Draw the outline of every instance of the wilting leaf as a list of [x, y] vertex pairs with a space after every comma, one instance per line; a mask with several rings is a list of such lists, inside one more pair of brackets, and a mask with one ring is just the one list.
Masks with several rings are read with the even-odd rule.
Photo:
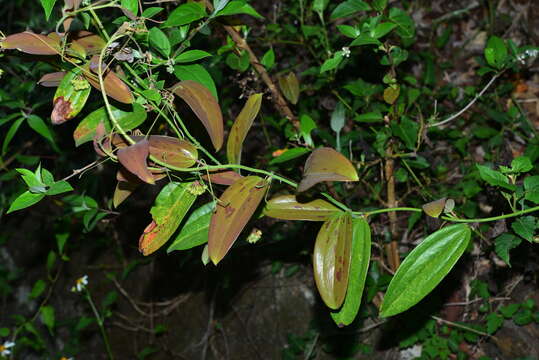
[[113, 197], [113, 206], [116, 208], [125, 200], [129, 197], [140, 184], [138, 183], [127, 182], [123, 181], [119, 181], [115, 189]]
[[187, 168], [193, 166], [198, 158], [198, 152], [194, 145], [184, 140], [181, 140], [173, 137], [153, 135], [149, 137], [149, 151], [151, 155], [169, 165], [182, 168]]
[[406, 310], [416, 304], [434, 289], [450, 271], [467, 248], [471, 235], [470, 227], [461, 223], [440, 229], [423, 240], [403, 261], [392, 280], [386, 293], [379, 313], [383, 317], [393, 316]]
[[150, 211], [152, 215], [152, 221], [144, 231], [139, 240], [139, 249], [145, 257], [157, 250], [166, 243], [179, 226], [183, 218], [190, 208], [198, 196], [192, 192], [192, 186], [198, 186], [197, 182], [189, 183], [183, 183], [171, 182], [164, 187], [156, 198], [154, 205]]
[[[103, 79], [104, 86], [105, 92], [108, 96], [120, 102], [128, 104], [132, 103], [134, 100], [132, 93], [128, 86], [111, 70], [106, 70]], [[95, 88], [101, 92], [101, 89], [99, 79], [97, 75], [93, 73], [90, 69], [90, 63], [83, 66], [84, 71], [84, 75], [90, 84]], [[99, 70], [95, 68], [96, 72]]]
[[201, 177], [205, 180], [207, 180], [215, 184], [224, 185], [231, 185], [242, 177], [239, 173], [232, 171], [219, 171], [221, 172], [217, 172], [204, 175]]
[[45, 87], [55, 87], [59, 86], [60, 83], [67, 73], [62, 71], [63, 72], [55, 72], [43, 75], [41, 79], [37, 83]]
[[294, 195], [283, 195], [273, 198], [268, 201], [264, 210], [264, 215], [278, 219], [289, 220], [323, 221], [326, 221], [341, 211], [333, 205], [324, 200], [318, 199], [305, 203], [299, 203]]
[[444, 198], [427, 203], [422, 206], [423, 211], [429, 216], [431, 217], [438, 218], [440, 215], [444, 210], [446, 202], [446, 198], [444, 196]]
[[345, 300], [343, 305], [339, 312], [331, 314], [332, 318], [339, 327], [345, 326], [351, 324], [355, 318], [360, 308], [362, 296], [370, 262], [371, 250], [371, 233], [368, 223], [362, 218], [352, 219], [352, 239], [351, 260], [349, 282]]
[[351, 255], [352, 237], [352, 218], [349, 213], [345, 213], [334, 217], [324, 223], [317, 236], [314, 249], [313, 258], [313, 266], [316, 285], [324, 303], [331, 309], [338, 309], [343, 303], [347, 291], [349, 275]]
[[215, 265], [225, 256], [251, 217], [266, 193], [269, 184], [263, 179], [257, 176], [249, 176], [241, 179], [232, 184], [221, 196], [217, 205], [216, 210], [212, 217], [209, 232], [208, 244], [210, 258]]
[[19, 33], [10, 35], [0, 42], [0, 48], [7, 49], [16, 49], [27, 54], [40, 55], [55, 55], [60, 53], [60, 47], [61, 49], [60, 41], [47, 36], [30, 32]]
[[289, 74], [278, 79], [281, 90], [286, 99], [290, 101], [293, 104], [297, 104], [299, 97], [300, 89], [298, 80], [294, 73], [290, 72]]
[[316, 184], [323, 181], [358, 181], [359, 179], [358, 175], [354, 167], [350, 161], [340, 153], [331, 148], [323, 147], [313, 151], [307, 160], [304, 169], [303, 178], [298, 187], [298, 192], [303, 192]]
[[205, 127], [216, 150], [218, 150], [222, 147], [224, 135], [222, 113], [216, 99], [206, 87], [195, 81], [188, 80], [177, 83], [170, 90], [186, 102]]
[[64, 76], [58, 87], [54, 96], [53, 103], [54, 107], [51, 116], [52, 123], [56, 125], [61, 124], [77, 115], [83, 108], [89, 96], [91, 89], [87, 81], [80, 74], [80, 70], [76, 69], [73, 69]]
[[87, 55], [92, 56], [100, 53], [103, 48], [106, 44], [106, 41], [99, 36], [87, 31], [78, 31], [72, 35], [72, 42], [76, 43], [84, 49]]
[[262, 100], [262, 94], [258, 93], [250, 96], [234, 123], [229, 134], [227, 144], [227, 156], [229, 163], [235, 163], [239, 164], [241, 159], [242, 145], [249, 130], [260, 109]]
[[167, 250], [167, 253], [177, 250], [186, 250], [203, 244], [208, 241], [210, 223], [215, 207], [215, 202], [210, 202], [193, 211], [193, 212], [188, 218], [173, 242]]
[[144, 139], [136, 143], [127, 147], [118, 150], [117, 155], [119, 161], [127, 170], [136, 175], [143, 181], [151, 184], [155, 184], [154, 178], [147, 166], [147, 160], [149, 153], [149, 144], [148, 140]]
[[[92, 140], [96, 134], [96, 129], [100, 123], [104, 123], [105, 133], [109, 134], [112, 129], [112, 125], [105, 107], [101, 107], [88, 115], [79, 123], [73, 134], [76, 146], [80, 146], [82, 144]], [[111, 106], [111, 111], [113, 116], [124, 131], [132, 130], [140, 125], [145, 121], [147, 114], [143, 106], [134, 102], [132, 112], [127, 112]]]

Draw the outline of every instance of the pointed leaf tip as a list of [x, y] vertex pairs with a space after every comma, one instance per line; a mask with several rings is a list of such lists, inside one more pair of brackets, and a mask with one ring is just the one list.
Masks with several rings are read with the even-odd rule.
[[143, 181], [150, 184], [155, 184], [154, 178], [147, 166], [147, 160], [149, 153], [149, 143], [147, 139], [144, 139], [136, 143], [127, 147], [118, 150], [117, 155], [119, 161], [127, 170], [136, 175]]
[[298, 192], [302, 192], [307, 190], [316, 184], [323, 181], [358, 181], [359, 179], [357, 172], [353, 165], [345, 156], [333, 149], [328, 147], [322, 147], [313, 151], [306, 161], [304, 169], [303, 177], [297, 189]]

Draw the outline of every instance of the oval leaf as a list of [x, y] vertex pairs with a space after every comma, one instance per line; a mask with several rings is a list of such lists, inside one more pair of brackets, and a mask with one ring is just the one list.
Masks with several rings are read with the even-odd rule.
[[446, 198], [444, 196], [444, 198], [427, 203], [422, 206], [423, 211], [429, 216], [431, 217], [438, 218], [440, 215], [444, 210], [446, 202]]
[[144, 139], [136, 143], [127, 147], [118, 150], [117, 155], [119, 161], [127, 170], [136, 175], [143, 181], [150, 184], [155, 184], [154, 178], [147, 166], [147, 160], [149, 153], [149, 144], [148, 140]]
[[297, 104], [299, 97], [300, 89], [298, 80], [294, 73], [290, 72], [289, 74], [278, 79], [279, 85], [284, 96], [289, 101], [293, 104]]
[[240, 163], [241, 157], [242, 146], [248, 132], [261, 107], [262, 97], [263, 94], [259, 93], [250, 96], [234, 123], [229, 134], [227, 144], [227, 156], [229, 163]]
[[302, 180], [299, 185], [297, 191], [301, 192], [305, 191], [317, 183], [324, 181], [358, 181], [359, 179], [357, 172], [352, 163], [344, 156], [332, 148], [324, 147], [313, 151], [306, 161]]
[[194, 145], [184, 140], [181, 140], [173, 137], [153, 135], [149, 137], [149, 151], [151, 155], [169, 165], [182, 168], [187, 168], [194, 165], [198, 158], [198, 152]]
[[371, 250], [371, 233], [370, 228], [365, 219], [362, 218], [352, 219], [352, 239], [351, 260], [349, 282], [345, 300], [341, 309], [336, 313], [331, 313], [332, 318], [339, 327], [342, 327], [351, 324], [355, 318], [360, 308], [362, 296], [370, 262]]
[[195, 210], [189, 217], [173, 242], [167, 250], [167, 253], [177, 250], [186, 250], [203, 244], [208, 241], [210, 223], [213, 212], [215, 208], [215, 201], [204, 205]]
[[352, 216], [348, 213], [344, 213], [336, 216], [325, 222], [320, 230], [316, 239], [313, 257], [313, 264], [315, 280], [318, 290], [325, 304], [332, 309], [338, 309], [343, 303], [347, 290], [350, 266], [352, 238]]
[[53, 102], [54, 106], [51, 116], [52, 123], [56, 125], [61, 124], [77, 115], [83, 108], [89, 96], [91, 89], [88, 83], [80, 74], [80, 70], [76, 69], [69, 72], [64, 76], [59, 85], [54, 96]]
[[139, 240], [139, 251], [145, 256], [149, 255], [157, 250], [168, 241], [168, 240], [177, 229], [185, 215], [193, 204], [197, 197], [193, 188], [199, 186], [198, 182], [184, 183], [171, 182], [164, 187], [156, 198], [154, 205], [150, 211], [153, 220], [144, 231]]
[[236, 172], [232, 171], [222, 171], [218, 172], [212, 173], [205, 175], [203, 175], [202, 178], [215, 184], [224, 185], [231, 185], [238, 180], [242, 178], [242, 177], [243, 176]]
[[[134, 100], [132, 93], [128, 86], [111, 70], [107, 70], [103, 76], [103, 80], [105, 92], [108, 96], [122, 103], [131, 104]], [[100, 83], [97, 75], [93, 74], [90, 70], [90, 64], [86, 64], [83, 68], [85, 70], [84, 75], [90, 84], [95, 88], [100, 91], [101, 91]], [[97, 67], [94, 71], [97, 72]]]
[[208, 242], [210, 258], [215, 265], [225, 256], [251, 217], [266, 193], [269, 184], [263, 179], [257, 176], [249, 176], [240, 179], [227, 188], [220, 198], [215, 211], [211, 219]]
[[54, 55], [59, 54], [60, 45], [60, 41], [44, 35], [27, 32], [18, 33], [10, 35], [0, 42], [0, 47], [4, 49], [16, 49], [27, 54], [38, 55]]
[[201, 84], [191, 80], [187, 80], [178, 83], [171, 88], [171, 91], [185, 101], [202, 123], [206, 129], [216, 150], [218, 150], [222, 147], [224, 135], [223, 122], [221, 110], [215, 98], [208, 89]]
[[66, 73], [66, 72], [61, 71], [63, 72], [58, 72], [50, 73], [43, 75], [41, 79], [38, 82], [39, 85], [41, 85], [45, 87], [58, 87], [63, 78], [65, 77]]
[[464, 224], [457, 224], [443, 228], [428, 236], [407, 256], [398, 269], [393, 278], [385, 295], [380, 311], [382, 317], [393, 316], [406, 310], [416, 304], [432, 291], [450, 271], [467, 248], [471, 235], [470, 227]]
[[321, 199], [317, 199], [307, 203], [299, 203], [294, 195], [283, 195], [273, 198], [268, 201], [264, 210], [264, 215], [278, 219], [289, 220], [323, 221], [330, 219], [333, 215], [337, 214], [341, 211], [329, 202]]

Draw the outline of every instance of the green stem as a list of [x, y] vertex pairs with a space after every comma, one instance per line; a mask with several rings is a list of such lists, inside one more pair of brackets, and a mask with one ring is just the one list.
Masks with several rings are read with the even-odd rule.
[[485, 222], [490, 222], [508, 218], [515, 217], [529, 213], [539, 211], [539, 205], [531, 208], [511, 213], [493, 217], [474, 219], [463, 219], [452, 217], [442, 216], [441, 219], [453, 222], [464, 223], [472, 223], [476, 222], [480, 223]]
[[109, 359], [113, 360], [113, 357], [108, 338], [103, 325], [104, 324], [104, 320], [98, 311], [92, 299], [90, 292], [86, 289], [86, 298], [88, 301], [91, 307], [95, 317], [103, 339]]
[[398, 207], [394, 208], [387, 208], [364, 212], [352, 212], [355, 214], [359, 215], [370, 216], [383, 213], [399, 211], [419, 212], [423, 212], [423, 210], [419, 208], [403, 207]]

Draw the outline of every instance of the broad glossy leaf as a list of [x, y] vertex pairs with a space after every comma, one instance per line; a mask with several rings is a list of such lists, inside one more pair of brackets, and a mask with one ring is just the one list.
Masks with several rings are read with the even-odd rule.
[[59, 85], [54, 96], [53, 103], [54, 107], [51, 116], [52, 123], [56, 125], [61, 124], [77, 115], [84, 107], [91, 91], [89, 84], [81, 74], [81, 70], [74, 69], [66, 74]]
[[259, 93], [250, 96], [234, 123], [229, 134], [227, 144], [227, 156], [229, 163], [235, 163], [239, 164], [241, 160], [242, 145], [250, 128], [260, 109], [263, 94]]
[[210, 202], [196, 209], [188, 218], [175, 239], [167, 250], [167, 253], [178, 250], [186, 250], [203, 244], [208, 241], [210, 223], [215, 207], [215, 202]]
[[191, 2], [193, 3], [186, 3], [179, 6], [171, 12], [164, 24], [162, 26], [163, 28], [179, 26], [189, 24], [202, 18], [206, 16], [205, 6], [202, 4]]
[[26, 208], [35, 204], [44, 198], [46, 194], [38, 193], [40, 194], [33, 193], [29, 191], [25, 191], [25, 192], [18, 196], [11, 204], [6, 214], [19, 210]]
[[249, 220], [264, 197], [268, 187], [268, 183], [263, 179], [257, 176], [248, 176], [237, 181], [227, 188], [220, 198], [215, 211], [212, 217], [209, 232], [208, 244], [210, 258], [215, 265], [225, 256]]
[[195, 81], [201, 84], [207, 88], [215, 98], [218, 103], [219, 99], [215, 83], [212, 77], [205, 67], [199, 64], [185, 64], [183, 65], [178, 65], [174, 67], [174, 74], [178, 79], [182, 81], [186, 81], [190, 80]]
[[332, 318], [339, 327], [345, 326], [351, 324], [357, 315], [361, 304], [362, 295], [370, 263], [371, 249], [371, 233], [368, 223], [362, 218], [352, 219], [352, 237], [351, 260], [349, 282], [345, 300], [343, 305], [339, 312], [331, 313]]
[[[132, 93], [128, 86], [111, 70], [107, 70], [103, 76], [103, 80], [105, 92], [108, 96], [122, 103], [131, 104], [134, 100]], [[95, 88], [101, 92], [101, 89], [99, 79], [97, 75], [93, 73], [90, 69], [90, 64], [87, 64], [83, 66], [84, 71], [85, 69], [84, 75], [90, 84]]]
[[145, 257], [157, 250], [166, 243], [177, 229], [186, 213], [187, 213], [198, 196], [193, 192], [193, 186], [199, 186], [196, 182], [188, 183], [183, 183], [171, 182], [164, 187], [156, 198], [154, 205], [150, 211], [152, 215], [152, 221], [144, 231], [139, 240], [139, 249]]
[[323, 181], [358, 181], [359, 179], [357, 172], [352, 163], [340, 153], [331, 148], [323, 147], [313, 151], [307, 160], [304, 169], [303, 178], [298, 187], [298, 192], [303, 192], [316, 184]]
[[351, 257], [352, 235], [352, 217], [348, 212], [335, 216], [323, 224], [316, 239], [313, 256], [313, 266], [315, 281], [319, 292], [325, 304], [330, 308], [336, 310], [343, 304], [346, 295], [348, 284]]
[[215, 184], [224, 185], [231, 185], [242, 177], [243, 176], [238, 173], [233, 171], [222, 171], [218, 172], [213, 172], [208, 175], [208, 174], [202, 176], [203, 179], [211, 182]]
[[441, 229], [425, 238], [404, 260], [395, 274], [385, 295], [380, 311], [382, 317], [393, 316], [406, 310], [415, 305], [434, 289], [450, 271], [467, 248], [471, 235], [470, 227], [464, 224], [456, 224]]
[[[76, 146], [80, 146], [82, 144], [92, 140], [96, 134], [96, 129], [100, 123], [104, 123], [105, 133], [109, 134], [112, 129], [111, 122], [104, 106], [87, 115], [79, 124], [73, 134]], [[146, 120], [147, 114], [143, 106], [134, 102], [132, 112], [127, 112], [111, 106], [112, 114], [124, 131], [132, 130], [142, 124]]]
[[187, 141], [178, 139], [173, 137], [153, 135], [149, 137], [149, 151], [151, 155], [167, 164], [177, 167], [186, 168], [193, 166], [198, 158], [198, 152], [195, 146]]
[[297, 104], [299, 97], [300, 90], [299, 86], [299, 82], [297, 78], [293, 72], [290, 72], [288, 75], [280, 77], [278, 79], [281, 90], [286, 99], [293, 104]]
[[60, 53], [60, 47], [61, 49], [60, 41], [47, 36], [30, 32], [19, 33], [10, 35], [0, 42], [0, 48], [7, 49], [16, 49], [27, 54], [40, 55], [55, 55]]
[[323, 221], [326, 221], [335, 215], [341, 212], [338, 208], [326, 201], [321, 199], [317, 199], [306, 203], [299, 203], [294, 195], [282, 195], [271, 199], [268, 201], [264, 210], [264, 215], [278, 219], [289, 220]]
[[140, 184], [138, 183], [127, 182], [123, 181], [119, 181], [116, 186], [113, 196], [113, 206], [116, 208], [131, 195], [134, 191]]
[[43, 75], [41, 79], [37, 83], [45, 87], [57, 87], [67, 73], [62, 71], [63, 72], [55, 72]]
[[224, 135], [222, 113], [217, 101], [207, 88], [197, 82], [190, 80], [177, 83], [170, 90], [186, 102], [202, 123], [206, 129], [216, 150], [218, 150], [222, 147]]
[[276, 157], [269, 162], [269, 165], [272, 165], [281, 163], [289, 161], [299, 157], [305, 154], [310, 152], [310, 150], [306, 148], [298, 147], [296, 148], [292, 148], [287, 150]]
[[444, 210], [447, 199], [444, 196], [444, 198], [433, 201], [423, 205], [422, 208], [425, 213], [429, 216], [431, 217], [438, 218], [440, 215]]
[[154, 178], [147, 166], [147, 160], [149, 153], [149, 144], [148, 140], [144, 139], [136, 143], [127, 147], [118, 150], [117, 155], [119, 161], [127, 170], [136, 175], [143, 181], [150, 184], [155, 184]]

